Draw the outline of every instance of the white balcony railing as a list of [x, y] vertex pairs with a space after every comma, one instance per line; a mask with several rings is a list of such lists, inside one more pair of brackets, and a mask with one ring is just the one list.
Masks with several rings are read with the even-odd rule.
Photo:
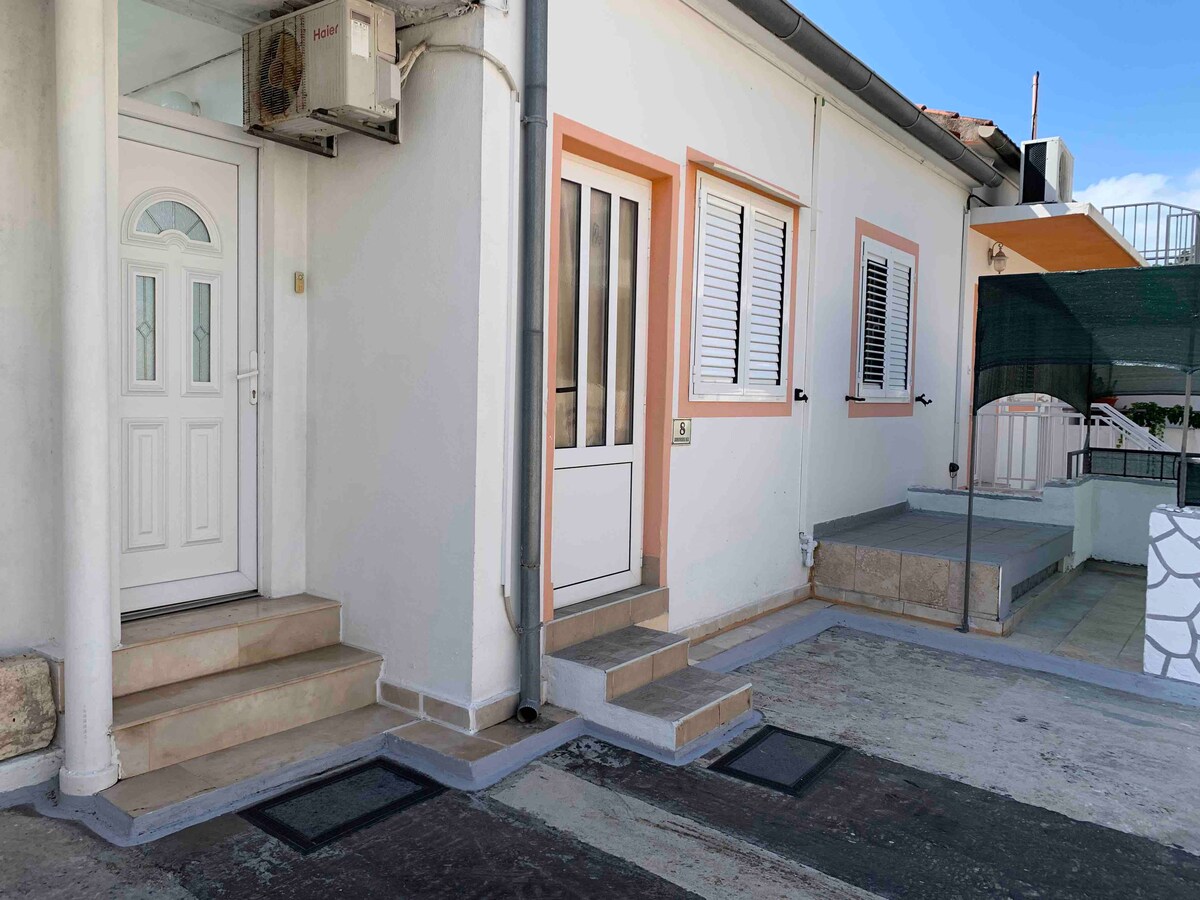
[[1171, 204], [1152, 202], [1102, 207], [1102, 212], [1150, 265], [1169, 265], [1200, 263], [1200, 211]]
[[1066, 404], [1056, 401], [1011, 398], [988, 405], [979, 412], [976, 433], [979, 446], [976, 475], [976, 487], [1024, 492], [1039, 492], [1047, 481], [1068, 477], [1067, 453], [1084, 448], [1086, 442], [1096, 449], [1131, 449], [1173, 452], [1170, 446], [1108, 404], [1093, 404], [1090, 443], [1085, 417]]

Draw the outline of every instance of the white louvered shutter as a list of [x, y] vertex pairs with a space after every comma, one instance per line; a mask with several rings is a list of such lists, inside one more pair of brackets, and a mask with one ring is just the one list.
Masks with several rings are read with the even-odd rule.
[[699, 286], [697, 309], [697, 350], [695, 364], [696, 381], [715, 393], [731, 392], [737, 383], [740, 344], [742, 287], [742, 255], [744, 207], [706, 191], [702, 197], [699, 266]]
[[753, 213], [753, 232], [750, 238], [749, 309], [747, 383], [758, 387], [775, 388], [784, 386], [783, 367], [785, 306], [786, 221], [754, 208]]
[[869, 238], [863, 238], [860, 275], [861, 285], [860, 308], [859, 392], [861, 396], [882, 399], [906, 399], [910, 398], [912, 314], [914, 258], [909, 254]]
[[790, 211], [753, 193], [707, 176], [701, 176], [698, 193], [692, 394], [743, 397], [751, 399], [783, 398], [786, 393], [790, 266]]

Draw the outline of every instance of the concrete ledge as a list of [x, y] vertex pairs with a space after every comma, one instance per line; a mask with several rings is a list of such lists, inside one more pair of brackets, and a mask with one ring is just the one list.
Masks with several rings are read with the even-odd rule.
[[475, 761], [458, 759], [403, 739], [401, 728], [273, 772], [206, 793], [135, 819], [100, 796], [73, 798], [57, 796], [52, 782], [0, 795], [0, 807], [30, 805], [45, 816], [79, 822], [104, 839], [118, 846], [138, 846], [225, 814], [241, 810], [314, 779], [379, 756], [410, 767], [451, 788], [472, 792], [486, 789], [536, 759], [579, 737], [590, 736], [670, 765], [686, 765], [763, 721], [760, 713], [751, 710], [721, 728], [675, 751], [666, 751], [575, 716]]
[[1150, 699], [1179, 704], [1200, 709], [1200, 688], [1156, 676], [1128, 672], [1008, 645], [985, 635], [966, 634], [946, 629], [935, 629], [898, 620], [856, 613], [846, 608], [833, 606], [790, 624], [781, 627], [714, 656], [698, 665], [719, 672], [729, 672], [762, 659], [784, 648], [812, 638], [831, 628], [844, 627], [882, 637], [1022, 669], [1050, 674]]
[[3, 795], [40, 784], [56, 777], [63, 761], [63, 752], [61, 748], [53, 746], [8, 759], [0, 762], [0, 809], [4, 806]]

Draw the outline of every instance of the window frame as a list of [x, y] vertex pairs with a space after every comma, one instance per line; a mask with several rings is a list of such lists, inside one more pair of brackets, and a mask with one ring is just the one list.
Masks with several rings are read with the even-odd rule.
[[[857, 251], [857, 287], [853, 366], [855, 395], [872, 404], [912, 405], [914, 377], [918, 259], [917, 254], [899, 246], [880, 235], [863, 234], [860, 229]], [[905, 390], [901, 391], [887, 387], [889, 363], [886, 348], [884, 359], [884, 382], [882, 386], [866, 385], [863, 376], [866, 347], [867, 272], [868, 252], [883, 257], [889, 262], [887, 291], [890, 299], [892, 288], [892, 265], [898, 263], [909, 267], [909, 291], [907, 316]], [[885, 321], [884, 342], [888, 340]]]
[[[787, 404], [793, 351], [791, 324], [794, 287], [795, 225], [796, 208], [772, 199], [732, 181], [700, 169], [696, 174], [694, 229], [691, 250], [693, 260], [691, 306], [690, 364], [688, 374], [688, 400], [700, 403], [728, 402]], [[737, 382], [732, 384], [701, 382], [698, 377], [703, 296], [703, 269], [707, 198], [710, 194], [743, 208], [743, 220], [739, 283]], [[783, 223], [784, 237], [781, 305], [782, 311], [779, 353], [780, 359], [779, 383], [775, 385], [752, 385], [748, 383], [748, 344], [741, 336], [748, 335], [752, 304], [746, 302], [751, 268], [744, 263], [751, 255], [753, 244], [753, 217], [756, 212], [766, 215]]]

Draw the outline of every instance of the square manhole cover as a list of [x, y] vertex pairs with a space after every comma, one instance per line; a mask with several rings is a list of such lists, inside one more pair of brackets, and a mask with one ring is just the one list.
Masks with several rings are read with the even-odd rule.
[[425, 776], [381, 758], [316, 781], [242, 811], [243, 818], [302, 853], [306, 854], [408, 807], [441, 793], [445, 788]]
[[711, 770], [786, 793], [797, 795], [831, 765], [846, 748], [834, 743], [804, 736], [772, 726], [765, 726], [757, 734], [710, 766]]

